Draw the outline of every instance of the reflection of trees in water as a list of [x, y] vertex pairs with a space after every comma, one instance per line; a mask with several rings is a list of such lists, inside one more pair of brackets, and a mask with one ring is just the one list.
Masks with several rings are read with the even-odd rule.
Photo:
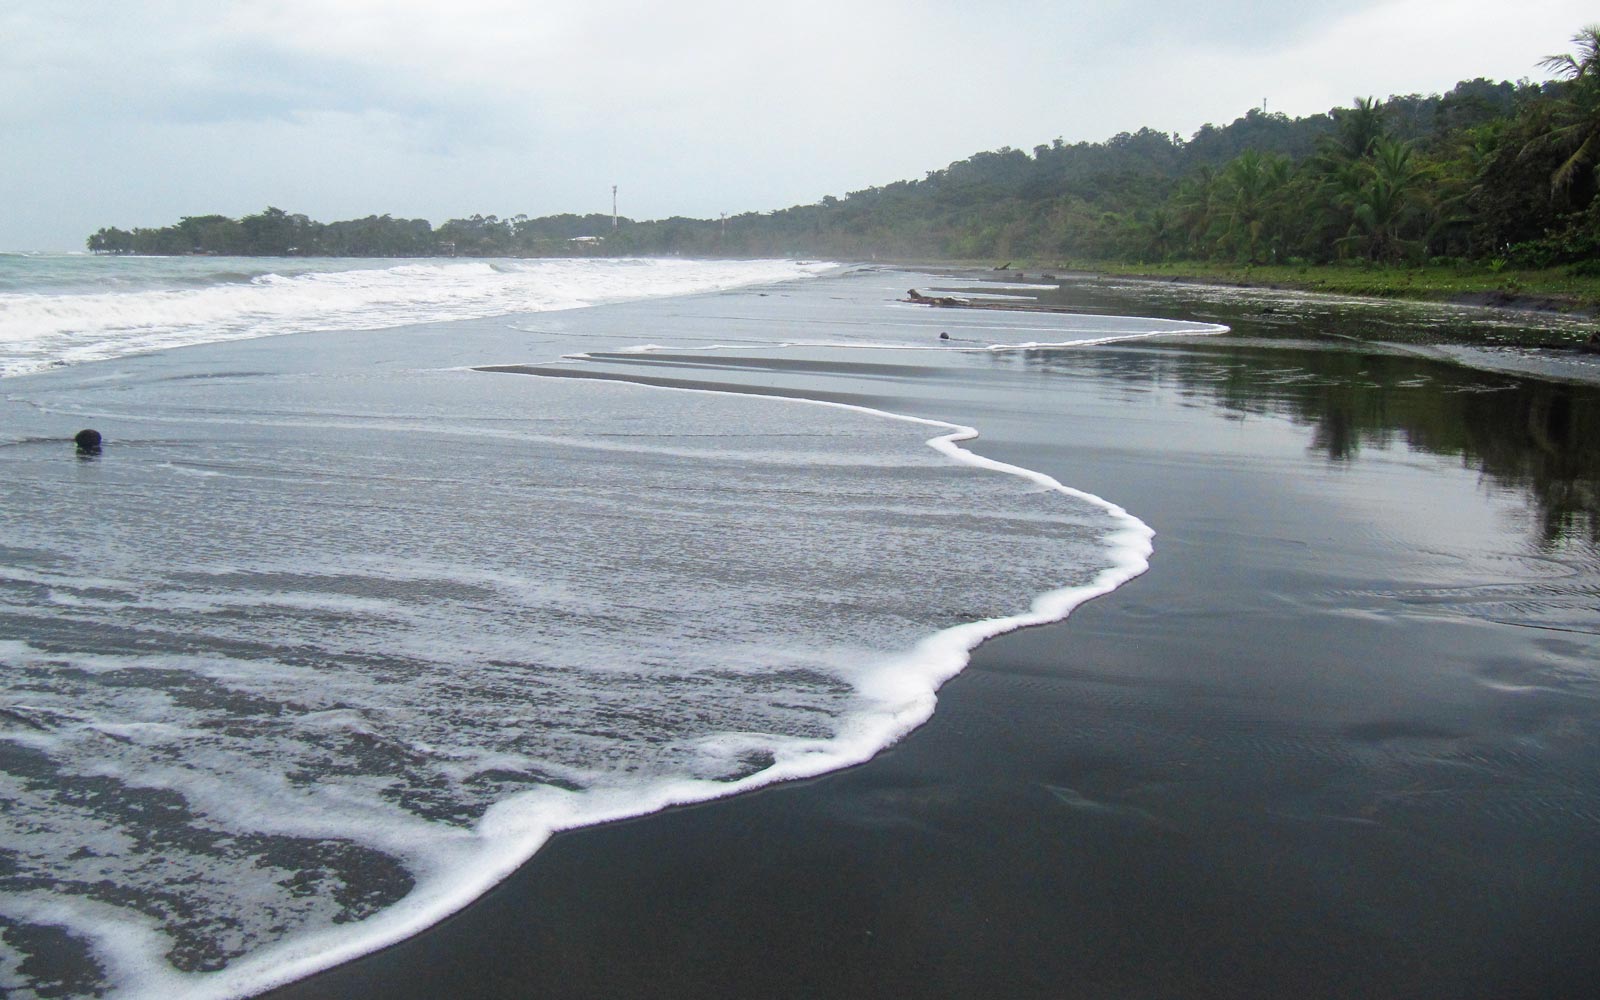
[[1033, 364], [1134, 384], [1167, 386], [1233, 413], [1287, 416], [1310, 429], [1310, 447], [1336, 463], [1356, 462], [1363, 448], [1387, 449], [1398, 443], [1433, 454], [1458, 456], [1497, 485], [1522, 490], [1539, 512], [1541, 536], [1547, 544], [1571, 536], [1600, 541], [1600, 389], [1487, 374], [1410, 356], [1325, 348], [1287, 341], [1281, 346], [1230, 343], [1229, 338], [1160, 345], [1127, 345], [1114, 349], [1030, 353]]
[[1551, 542], [1567, 534], [1587, 533], [1589, 538], [1600, 541], [1600, 394], [1589, 388], [1522, 380], [1495, 405], [1467, 407], [1462, 416], [1469, 440], [1450, 452], [1478, 462], [1485, 473], [1500, 482], [1527, 488], [1539, 506], [1544, 537]]

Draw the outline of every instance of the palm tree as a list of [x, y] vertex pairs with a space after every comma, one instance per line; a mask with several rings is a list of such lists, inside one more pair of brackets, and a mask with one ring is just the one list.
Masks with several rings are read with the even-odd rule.
[[1182, 251], [1203, 255], [1207, 234], [1213, 224], [1213, 193], [1216, 186], [1215, 172], [1209, 164], [1203, 164], [1191, 174], [1178, 182], [1170, 199], [1176, 218], [1176, 223], [1185, 241]]
[[1345, 195], [1353, 224], [1345, 242], [1364, 243], [1369, 258], [1375, 260], [1394, 260], [1416, 245], [1416, 241], [1404, 238], [1409, 223], [1420, 220], [1427, 203], [1428, 170], [1416, 160], [1410, 143], [1381, 139], [1373, 145], [1370, 163], [1364, 165], [1365, 183]]
[[1586, 26], [1570, 39], [1578, 49], [1579, 54], [1575, 56], [1569, 53], [1548, 56], [1541, 60], [1539, 65], [1570, 80], [1594, 82], [1600, 75], [1600, 24]]
[[1333, 110], [1334, 131], [1320, 140], [1318, 156], [1311, 163], [1318, 179], [1314, 225], [1319, 231], [1316, 242], [1324, 247], [1330, 243], [1342, 254], [1358, 243], [1364, 230], [1355, 217], [1356, 206], [1371, 199], [1371, 161], [1377, 146], [1387, 138], [1386, 113], [1382, 102], [1370, 97], [1356, 97], [1353, 108]]
[[1280, 194], [1289, 180], [1292, 170], [1291, 162], [1282, 155], [1247, 149], [1224, 168], [1218, 179], [1213, 199], [1214, 219], [1220, 227], [1219, 242], [1222, 248], [1244, 258], [1248, 263], [1262, 263], [1263, 251], [1270, 250], [1275, 257], [1281, 239], [1280, 212]]
[[1351, 109], [1336, 109], [1333, 113], [1335, 120], [1335, 131], [1324, 144], [1325, 158], [1347, 162], [1369, 159], [1375, 145], [1387, 134], [1386, 114], [1383, 103], [1370, 97], [1364, 98], [1357, 97]]
[[1152, 206], [1140, 208], [1115, 216], [1115, 240], [1119, 253], [1128, 259], [1165, 261], [1183, 249], [1183, 228], [1174, 208], [1169, 203], [1157, 203]]
[[1551, 129], [1539, 142], [1556, 145], [1566, 156], [1551, 176], [1552, 194], [1570, 197], [1574, 184], [1586, 175], [1591, 180], [1600, 180], [1600, 25], [1589, 25], [1573, 36], [1572, 41], [1577, 48], [1577, 54], [1551, 55], [1542, 60], [1540, 66], [1568, 80], [1565, 91], [1555, 107]]

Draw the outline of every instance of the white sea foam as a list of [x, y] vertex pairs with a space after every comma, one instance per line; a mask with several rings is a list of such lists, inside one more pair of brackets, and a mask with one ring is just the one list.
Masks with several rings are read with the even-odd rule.
[[[602, 303], [699, 293], [788, 280], [823, 273], [836, 265], [782, 260], [716, 261], [669, 259], [438, 260], [353, 267], [308, 269], [285, 261], [286, 273], [238, 274], [226, 259], [205, 259], [216, 267], [211, 280], [191, 274], [192, 260], [163, 286], [146, 273], [133, 291], [118, 286], [118, 268], [136, 265], [148, 271], [150, 262], [105, 258], [96, 261], [106, 291], [0, 291], [0, 376], [23, 374], [56, 366], [198, 344], [302, 332], [382, 328], [409, 324], [578, 308]], [[234, 266], [259, 268], [259, 260]]]
[[[509, 796], [491, 805], [470, 831], [440, 831], [423, 823], [399, 832], [377, 799], [362, 805], [342, 792], [330, 824], [317, 819], [324, 811], [295, 796], [271, 805], [284, 789], [255, 787], [245, 798], [259, 804], [247, 815], [237, 815], [240, 788], [209, 779], [198, 786], [186, 775], [176, 787], [147, 772], [120, 776], [134, 784], [180, 788], [187, 799], [234, 826], [302, 837], [351, 837], [349, 810], [370, 812], [363, 842], [405, 860], [423, 878], [405, 899], [355, 926], [330, 928], [275, 945], [202, 979], [142, 969], [139, 984], [129, 995], [154, 997], [177, 990], [190, 997], [236, 998], [301, 977], [407, 938], [472, 902], [531, 857], [554, 833], [748, 791], [777, 782], [812, 777], [867, 761], [927, 721], [935, 711], [937, 689], [967, 665], [971, 651], [985, 640], [1015, 629], [1062, 620], [1081, 603], [1108, 592], [1147, 570], [1154, 531], [1120, 507], [1034, 471], [979, 456], [960, 445], [979, 435], [974, 428], [840, 403], [805, 400], [773, 400], [777, 403], [827, 407], [943, 431], [925, 443], [955, 463], [1020, 478], [1044, 490], [1088, 503], [1108, 514], [1113, 526], [1101, 536], [1107, 563], [1088, 582], [1041, 593], [1023, 611], [950, 627], [928, 636], [900, 655], [867, 659], [848, 674], [860, 700], [832, 737], [804, 739], [765, 733], [719, 732], [692, 741], [701, 760], [736, 763], [751, 751], [767, 755], [773, 762], [756, 773], [731, 781], [680, 776], [572, 791], [546, 786]], [[303, 719], [311, 725], [368, 732], [366, 719], [346, 709]], [[477, 759], [473, 767], [526, 766], [525, 757]]]
[[[123, 985], [121, 991], [127, 995], [156, 997], [173, 984], [160, 959], [171, 942], [161, 933], [158, 922], [122, 907], [103, 904], [90, 899], [40, 891], [0, 895], [0, 916], [25, 924], [70, 930], [73, 935], [93, 943], [95, 958], [105, 968], [109, 980]], [[0, 995], [21, 998], [36, 996], [34, 981], [3, 960], [10, 956], [0, 949]]]
[[[400, 939], [468, 903], [528, 857], [553, 831], [722, 795], [864, 761], [929, 717], [936, 689], [986, 635], [1049, 619], [1145, 568], [1150, 532], [1125, 514], [1046, 478], [975, 457], [959, 446], [971, 429], [826, 404], [611, 386], [568, 386], [507, 375], [498, 394], [515, 411], [520, 389], [607, 395], [607, 423], [511, 438], [492, 425], [475, 444], [463, 428], [439, 468], [487, 466], [487, 455], [512, 455], [483, 474], [501, 484], [492, 507], [463, 507], [452, 484], [425, 466], [390, 488], [407, 513], [367, 537], [339, 512], [373, 502], [377, 479], [319, 476], [310, 507], [274, 481], [230, 480], [222, 508], [214, 479], [179, 477], [121, 481], [83, 508], [72, 485], [46, 476], [26, 485], [55, 513], [42, 519], [8, 502], [0, 539], [20, 551], [58, 554], [0, 574], [1, 611], [49, 644], [10, 642], [0, 652], [27, 696], [9, 699], [5, 739], [52, 762], [66, 786], [104, 787], [95, 807], [34, 783], [12, 789], [9, 845], [24, 866], [107, 907], [94, 885], [112, 883], [158, 913], [159, 938], [107, 939], [99, 909], [40, 912], [88, 946], [126, 996], [239, 996]], [[536, 446], [542, 479], [608, 471], [571, 498], [521, 514], [546, 488], [505, 483]], [[667, 438], [609, 451], [602, 467], [584, 458], [608, 430], [634, 430], [646, 418]], [[527, 516], [539, 527], [534, 565], [496, 541]], [[699, 420], [741, 426], [733, 449], [695, 445]], [[412, 881], [360, 882], [381, 857]], [[110, 516], [123, 530], [95, 537], [84, 520]], [[280, 887], [310, 876], [316, 894], [285, 894]], [[925, 459], [906, 449], [935, 432]], [[49, 584], [50, 601], [38, 606], [34, 580]], [[61, 599], [73, 606], [69, 632], [59, 619]], [[951, 462], [1005, 475], [963, 475]], [[395, 441], [418, 432], [396, 421]]]

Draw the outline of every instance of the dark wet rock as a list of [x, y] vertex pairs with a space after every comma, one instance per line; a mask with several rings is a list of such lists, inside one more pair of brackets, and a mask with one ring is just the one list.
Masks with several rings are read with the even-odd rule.
[[74, 440], [78, 451], [84, 454], [97, 454], [101, 451], [102, 441], [102, 435], [96, 430], [87, 428], [79, 431], [75, 436]]

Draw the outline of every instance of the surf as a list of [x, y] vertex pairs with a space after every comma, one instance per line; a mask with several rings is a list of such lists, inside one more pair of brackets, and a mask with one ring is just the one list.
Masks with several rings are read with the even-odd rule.
[[387, 328], [413, 324], [574, 309], [605, 303], [687, 295], [811, 277], [831, 270], [835, 265], [778, 260], [720, 261], [661, 259], [346, 261], [338, 260], [276, 261], [267, 270], [259, 258], [58, 258], [46, 256], [17, 258], [0, 288], [0, 376], [15, 376], [57, 367], [193, 345], [294, 333]]

